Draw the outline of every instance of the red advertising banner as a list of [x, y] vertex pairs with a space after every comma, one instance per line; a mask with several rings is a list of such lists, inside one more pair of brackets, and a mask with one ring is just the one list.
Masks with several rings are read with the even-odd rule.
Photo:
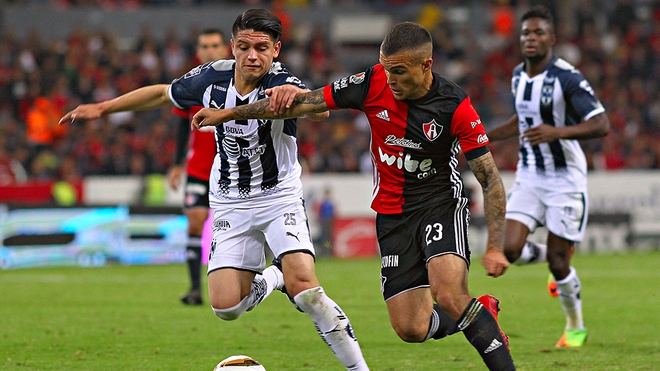
[[361, 257], [368, 257], [377, 256], [379, 252], [376, 233], [375, 218], [371, 217], [355, 217], [351, 218], [336, 218], [333, 233], [332, 253], [334, 257], [342, 258]]

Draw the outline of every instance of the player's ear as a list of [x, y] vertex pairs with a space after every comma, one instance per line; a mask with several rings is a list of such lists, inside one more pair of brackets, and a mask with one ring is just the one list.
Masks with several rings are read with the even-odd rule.
[[279, 42], [275, 43], [274, 48], [273, 58], [277, 58], [280, 52], [281, 48], [281, 41], [277, 41]]
[[232, 39], [234, 38], [230, 39], [230, 44], [229, 42], [230, 46], [231, 52], [235, 59], [236, 56], [234, 50], [235, 45], [234, 43], [234, 39]]
[[424, 72], [430, 71], [432, 66], [433, 62], [432, 58], [426, 58], [423, 63], [423, 68]]

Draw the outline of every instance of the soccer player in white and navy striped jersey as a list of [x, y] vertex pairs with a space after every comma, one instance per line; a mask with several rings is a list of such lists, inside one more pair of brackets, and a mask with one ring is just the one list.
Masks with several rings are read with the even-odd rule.
[[[314, 268], [314, 249], [309, 232], [300, 177], [302, 171], [297, 156], [295, 119], [272, 120], [234, 120], [216, 128], [217, 151], [210, 176], [209, 201], [214, 214], [212, 243], [208, 269], [209, 299], [214, 312], [220, 319], [233, 320], [255, 307], [275, 289], [284, 290], [297, 307], [311, 318], [320, 336], [347, 371], [369, 371], [346, 313], [324, 291], [317, 279]], [[171, 83], [144, 87], [105, 102], [80, 106], [65, 115], [59, 123], [82, 119], [94, 119], [108, 113], [131, 110], [147, 110], [173, 104], [179, 108], [198, 106], [218, 108], [243, 106], [264, 98], [267, 89], [273, 97], [293, 97], [307, 90], [304, 84], [280, 63], [274, 61], [281, 49], [282, 21], [266, 9], [250, 9], [238, 16], [232, 27], [231, 50], [236, 60], [219, 60], [198, 66]], [[266, 267], [264, 250], [266, 242], [279, 263]], [[306, 114], [312, 121], [328, 118], [328, 112]]]
[[[605, 110], [587, 81], [577, 68], [552, 53], [555, 40], [553, 17], [549, 10], [542, 6], [537, 6], [522, 15], [520, 46], [524, 61], [513, 70], [512, 90], [515, 101], [515, 114], [502, 125], [488, 132], [491, 142], [519, 135], [519, 154], [515, 182], [508, 195], [506, 219], [505, 253], [509, 261], [520, 265], [547, 261], [553, 278], [550, 283], [555, 284], [566, 316], [566, 328], [556, 347], [579, 347], [585, 342], [587, 333], [582, 316], [581, 285], [575, 269], [570, 262], [574, 244], [583, 240], [588, 213], [587, 186], [587, 162], [578, 140], [606, 136], [610, 126]], [[548, 228], [547, 245], [537, 244], [526, 239], [540, 225]]]

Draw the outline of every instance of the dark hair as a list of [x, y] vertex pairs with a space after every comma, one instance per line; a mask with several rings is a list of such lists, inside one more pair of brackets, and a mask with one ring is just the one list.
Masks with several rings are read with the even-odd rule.
[[404, 22], [398, 24], [391, 29], [384, 39], [381, 45], [380, 50], [383, 55], [388, 56], [404, 51], [414, 49], [427, 44], [432, 44], [432, 37], [428, 30], [419, 24], [412, 22]]
[[538, 18], [547, 21], [554, 31], [554, 18], [549, 8], [543, 5], [536, 5], [522, 15], [521, 22], [525, 21], [532, 18]]
[[220, 29], [216, 28], [207, 28], [205, 29], [199, 33], [199, 36], [213, 35], [217, 34], [220, 35], [223, 40], [225, 39], [223, 32]]
[[239, 31], [246, 30], [253, 30], [258, 32], [262, 32], [270, 36], [270, 37], [274, 43], [278, 42], [282, 33], [282, 22], [276, 15], [265, 9], [251, 9], [246, 11], [237, 17], [232, 27], [232, 36], [234, 37]]

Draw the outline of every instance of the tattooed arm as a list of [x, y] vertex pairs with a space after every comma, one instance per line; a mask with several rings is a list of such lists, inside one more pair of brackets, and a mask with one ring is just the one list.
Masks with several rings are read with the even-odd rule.
[[225, 122], [238, 119], [279, 119], [300, 117], [300, 116], [323, 112], [328, 110], [328, 106], [325, 102], [322, 88], [313, 91], [297, 95], [290, 106], [284, 109], [280, 112], [273, 111], [270, 107], [270, 98], [263, 99], [250, 104], [222, 110], [205, 108], [199, 111], [193, 118], [191, 122], [191, 127], [193, 130], [205, 126], [216, 126]]
[[488, 238], [486, 251], [482, 259], [482, 263], [490, 276], [497, 277], [504, 274], [509, 264], [503, 253], [506, 202], [505, 191], [500, 175], [493, 158], [490, 152], [479, 157], [469, 161], [469, 166], [482, 187], [484, 202], [484, 210], [488, 231]]

